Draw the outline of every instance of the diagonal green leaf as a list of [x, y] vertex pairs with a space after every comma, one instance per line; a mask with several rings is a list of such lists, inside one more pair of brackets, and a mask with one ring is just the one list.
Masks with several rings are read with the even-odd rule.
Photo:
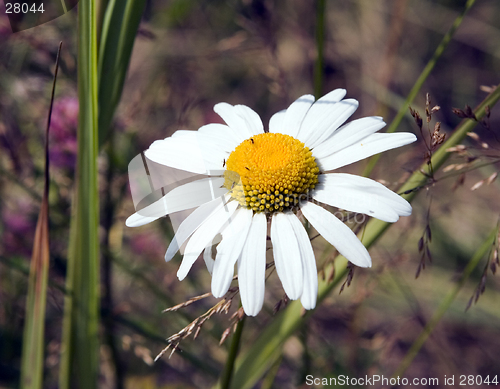
[[[311, 315], [312, 311], [308, 311], [304, 314], [300, 302], [294, 301], [289, 304], [286, 310], [279, 314], [245, 353], [237, 360], [231, 388], [251, 389], [263, 376], [266, 372], [281, 355], [283, 344], [297, 329], [301, 327]], [[475, 126], [477, 122], [469, 119], [462, 121], [453, 134], [434, 154], [432, 158], [432, 164], [435, 172], [444, 164], [450, 154], [446, 152], [447, 149], [460, 143]], [[334, 264], [329, 266], [325, 270], [325, 275], [335, 271], [333, 281], [329, 282], [320, 278], [319, 283], [318, 302], [317, 307], [337, 285], [346, 273], [347, 261], [344, 257], [337, 257]], [[363, 244], [368, 248], [372, 246], [392, 224], [375, 219], [371, 219], [367, 225], [363, 237]], [[485, 110], [487, 106], [492, 107], [500, 100], [500, 85], [473, 111], [479, 121], [485, 116]], [[424, 185], [428, 180], [427, 176], [417, 170], [398, 191], [404, 192]], [[403, 196], [410, 201], [416, 196], [417, 192], [413, 191]], [[420, 169], [429, 174], [429, 166], [425, 162]]]
[[147, 0], [109, 0], [103, 23], [99, 55], [99, 146], [106, 141], [115, 111], [120, 99], [136, 35], [145, 6]]
[[35, 234], [29, 277], [25, 324], [24, 328], [23, 341], [21, 375], [21, 387], [27, 389], [41, 389], [43, 384], [44, 346], [45, 313], [48, 278], [48, 271], [50, 258], [49, 243], [48, 212], [49, 208], [48, 201], [50, 179], [49, 170], [49, 142], [48, 138], [59, 62], [62, 41], [58, 50], [54, 75], [50, 105], [45, 136], [45, 154], [44, 189]]
[[97, 72], [96, 0], [86, 0], [79, 3], [78, 16], [78, 83], [79, 103], [78, 156], [76, 174], [76, 189], [73, 203], [66, 284], [65, 310], [64, 314], [60, 379], [59, 388], [64, 389], [74, 388], [76, 381], [81, 389], [96, 388], [99, 369], [98, 359], [99, 355], [98, 327], [99, 299], [99, 241], [98, 237], [99, 211], [97, 176], [98, 133], [97, 120], [98, 107], [97, 92], [98, 81]]

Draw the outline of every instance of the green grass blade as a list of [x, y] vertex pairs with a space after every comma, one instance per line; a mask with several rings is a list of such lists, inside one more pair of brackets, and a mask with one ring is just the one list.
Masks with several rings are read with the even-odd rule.
[[[299, 301], [292, 301], [284, 312], [280, 313], [262, 333], [257, 340], [253, 342], [252, 346], [237, 359], [232, 388], [251, 389], [280, 356], [283, 344], [296, 330], [300, 328], [310, 315], [312, 311], [308, 311], [302, 316], [303, 309]], [[432, 158], [432, 164], [436, 172], [446, 161], [450, 154], [446, 152], [448, 148], [459, 144], [474, 127], [478, 123], [469, 119], [462, 121], [453, 134], [434, 154]], [[320, 278], [319, 283], [318, 302], [317, 307], [337, 285], [346, 273], [347, 261], [344, 257], [337, 257], [335, 264], [326, 267], [325, 274], [329, 275], [335, 267], [335, 276], [332, 282], [328, 282]], [[371, 219], [367, 225], [363, 237], [363, 244], [368, 248], [372, 246], [392, 224], [375, 219]], [[493, 107], [500, 98], [500, 85], [473, 111], [479, 121], [484, 117], [486, 106]], [[416, 171], [401, 188], [400, 193], [425, 184], [428, 179], [421, 171]], [[412, 200], [418, 192], [414, 191], [404, 196], [408, 201]], [[429, 168], [425, 162], [421, 168], [427, 173]]]
[[48, 200], [45, 195], [42, 201], [36, 229], [30, 270], [25, 324], [23, 338], [21, 377], [22, 388], [29, 389], [37, 389], [42, 388], [43, 381], [45, 313], [49, 260], [48, 204]]
[[[451, 41], [456, 31], [462, 22], [466, 14], [477, 0], [468, 0], [461, 14], [457, 17], [448, 31], [436, 49], [433, 55], [424, 68], [409, 93], [404, 104], [400, 108], [395, 117], [389, 126], [386, 132], [389, 133], [395, 132], [404, 117], [408, 112], [408, 108], [412, 103], [426, 80], [434, 68], [437, 62], [444, 52], [448, 45]], [[369, 176], [374, 168], [380, 157], [380, 153], [371, 157], [363, 173], [363, 176]]]
[[48, 198], [44, 196], [42, 202], [36, 228], [33, 251], [30, 270], [25, 324], [23, 338], [21, 377], [21, 387], [27, 389], [41, 389], [43, 385], [44, 345], [45, 314], [49, 261], [48, 203]]
[[79, 2], [78, 17], [78, 84], [79, 106], [78, 146], [75, 193], [73, 204], [69, 246], [65, 304], [59, 385], [61, 389], [73, 388], [76, 381], [81, 389], [96, 388], [99, 369], [98, 315], [99, 311], [99, 241], [98, 237], [99, 213], [97, 178], [98, 131], [97, 122], [98, 105], [97, 90], [96, 4], [95, 0], [88, 0]]
[[45, 137], [45, 152], [44, 189], [35, 234], [32, 257], [29, 275], [25, 324], [24, 328], [21, 367], [21, 387], [27, 389], [42, 389], [43, 383], [44, 350], [45, 342], [44, 334], [45, 326], [45, 315], [49, 264], [50, 260], [49, 243], [49, 217], [48, 213], [49, 207], [48, 199], [50, 182], [49, 167], [49, 133], [59, 62], [62, 41], [57, 54], [50, 104]]
[[109, 0], [104, 19], [100, 44], [99, 67], [99, 130], [99, 146], [106, 141], [115, 111], [120, 99], [138, 27], [146, 4], [146, 0]]

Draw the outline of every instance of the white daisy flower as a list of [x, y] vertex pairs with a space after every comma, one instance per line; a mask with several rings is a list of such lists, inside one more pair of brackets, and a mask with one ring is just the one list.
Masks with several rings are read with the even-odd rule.
[[[275, 267], [287, 295], [291, 300], [299, 299], [306, 310], [316, 306], [318, 282], [315, 258], [309, 237], [298, 215], [303, 215], [320, 234], [353, 264], [363, 267], [371, 267], [371, 259], [367, 250], [351, 229], [317, 202], [374, 217], [387, 222], [396, 222], [400, 216], [410, 216], [412, 209], [407, 201], [381, 184], [367, 178], [344, 173], [326, 173], [376, 154], [414, 142], [417, 138], [411, 133], [376, 133], [386, 125], [381, 117], [366, 117], [343, 124], [357, 109], [358, 101], [344, 98], [345, 89], [336, 89], [315, 102], [313, 95], [304, 95], [291, 104], [289, 108], [274, 115], [269, 122], [269, 132], [265, 132], [263, 124], [257, 113], [243, 105], [218, 104], [213, 108], [227, 124], [208, 124], [195, 131], [178, 131], [164, 140], [155, 141], [144, 154], [151, 161], [174, 168], [208, 176], [176, 188], [154, 203], [129, 217], [125, 223], [129, 226], [140, 226], [173, 212], [197, 207], [180, 225], [164, 257], [168, 262], [185, 243], [184, 256], [177, 274], [180, 280], [185, 278], [196, 259], [205, 251], [203, 257], [212, 276], [212, 294], [221, 298], [229, 289], [237, 263], [238, 282], [243, 308], [247, 315], [254, 316], [262, 309], [265, 291], [266, 245], [269, 224]], [[219, 232], [222, 236], [213, 261], [211, 250], [212, 243]]]

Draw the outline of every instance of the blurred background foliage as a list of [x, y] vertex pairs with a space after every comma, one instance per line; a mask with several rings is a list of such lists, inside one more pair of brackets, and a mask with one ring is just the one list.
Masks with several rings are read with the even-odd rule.
[[[101, 320], [100, 388], [205, 388], [215, 384], [224, 366], [228, 345], [218, 346], [224, 330], [231, 325], [230, 315], [216, 315], [205, 323], [198, 338], [182, 341], [181, 351], [152, 363], [165, 344], [165, 340], [216, 303], [212, 296], [178, 312], [161, 314], [162, 310], [210, 290], [210, 276], [199, 260], [183, 283], [176, 279], [179, 256], [168, 264], [162, 259], [173, 232], [167, 218], [137, 229], [125, 228], [124, 220], [135, 211], [128, 187], [127, 166], [130, 160], [157, 139], [167, 137], [180, 128], [194, 130], [207, 123], [221, 121], [211, 108], [218, 102], [249, 105], [267, 122], [272, 114], [287, 107], [298, 95], [313, 92], [313, 72], [317, 55], [315, 2], [296, 0], [155, 0], [147, 2], [137, 36], [122, 96], [113, 124], [113, 135], [103, 147], [98, 161], [101, 208], [101, 249], [103, 273]], [[497, 223], [500, 211], [498, 180], [471, 191], [473, 185], [497, 172], [500, 157], [499, 108], [492, 108], [489, 128], [477, 126], [478, 139], [466, 138], [467, 153], [455, 153], [446, 165], [456, 165], [436, 173], [435, 182], [423, 188], [413, 204], [413, 216], [399, 220], [371, 250], [373, 269], [356, 269], [352, 284], [339, 295], [337, 288], [314, 313], [305, 326], [285, 343], [282, 357], [271, 370], [262, 387], [273, 381], [278, 388], [305, 387], [305, 374], [330, 378], [342, 373], [354, 377], [375, 374], [391, 375], [447, 292], [454, 286], [466, 265]], [[19, 386], [22, 333], [30, 257], [43, 188], [44, 132], [58, 42], [64, 42], [50, 132], [51, 181], [49, 203], [51, 259], [46, 320], [45, 388], [57, 388], [68, 239], [77, 145], [78, 100], [76, 78], [77, 48], [77, 9], [43, 26], [12, 34], [5, 16], [0, 16], [0, 387], [14, 388]], [[325, 39], [322, 93], [341, 87], [361, 103], [353, 118], [381, 114], [389, 124], [443, 36], [464, 7], [465, 1], [443, 0], [327, 0], [326, 7]], [[499, 279], [488, 270], [490, 253], [483, 258], [404, 375], [408, 377], [441, 377], [454, 374], [500, 375]], [[500, 5], [497, 0], [478, 0], [466, 17], [412, 105], [425, 118], [425, 93], [441, 108], [430, 123], [441, 122], [442, 132], [450, 134], [461, 119], [451, 111], [453, 107], [475, 106], [486, 97], [488, 88], [500, 82]], [[426, 146], [409, 112], [397, 130], [418, 133], [419, 143], [384, 154], [370, 176], [395, 189], [425, 161]], [[258, 317], [246, 319], [241, 348], [243, 353], [273, 318], [273, 307], [284, 295], [276, 274], [266, 282], [266, 306]], [[422, 258], [418, 241], [430, 228], [433, 239], [424, 238], [432, 259], [415, 279]], [[333, 253], [319, 238], [314, 242], [319, 265]], [[486, 291], [466, 313], [465, 308], [479, 285]], [[343, 170], [360, 175], [367, 162], [360, 162]], [[485, 162], [483, 167], [467, 171], [477, 162]]]

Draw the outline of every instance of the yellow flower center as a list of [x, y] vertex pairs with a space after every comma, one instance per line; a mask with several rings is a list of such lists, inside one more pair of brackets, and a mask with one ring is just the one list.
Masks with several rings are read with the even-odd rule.
[[256, 212], [264, 212], [269, 213], [286, 211], [297, 205], [301, 197], [307, 196], [317, 183], [319, 170], [311, 151], [300, 141], [290, 136], [277, 133], [263, 133], [252, 137], [242, 142], [230, 155], [226, 162], [225, 181], [224, 185], [230, 192], [232, 197], [242, 205]]

